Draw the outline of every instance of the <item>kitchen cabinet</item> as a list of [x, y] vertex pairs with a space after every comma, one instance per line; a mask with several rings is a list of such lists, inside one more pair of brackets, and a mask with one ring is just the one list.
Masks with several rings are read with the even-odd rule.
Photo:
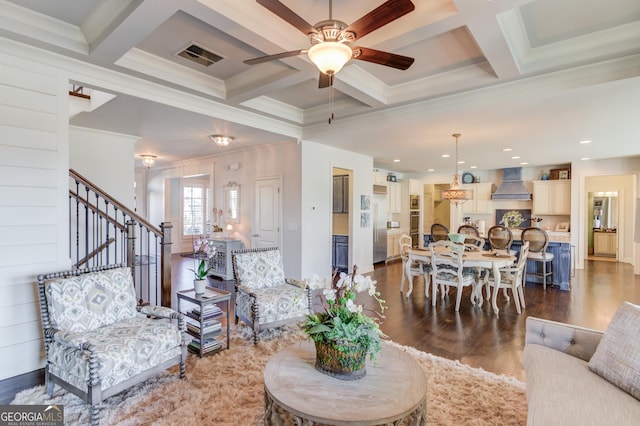
[[399, 240], [401, 235], [406, 234], [408, 235], [409, 233], [408, 229], [398, 228], [394, 229], [387, 229], [387, 258], [391, 259], [400, 257], [400, 249]]
[[571, 180], [550, 180], [548, 181], [533, 181], [533, 208], [532, 214], [537, 216], [542, 215], [570, 215], [571, 209]]
[[419, 180], [413, 179], [409, 179], [409, 194], [412, 195], [421, 195], [423, 192], [423, 185], [421, 181]]
[[475, 183], [473, 184], [465, 184], [460, 186], [464, 189], [473, 191], [473, 198], [462, 204], [462, 214], [493, 214], [491, 196], [493, 189], [493, 183]]
[[[551, 277], [551, 283], [556, 286], [561, 290], [570, 290], [571, 270], [571, 261], [572, 257], [571, 250], [571, 244], [568, 242], [549, 242], [547, 248], [547, 252], [554, 254], [553, 269], [553, 274]], [[527, 273], [526, 282], [534, 282], [542, 284], [542, 263], [532, 260], [527, 260], [526, 269]], [[510, 248], [519, 254], [522, 243], [520, 240], [514, 240]], [[547, 278], [547, 286], [550, 282], [548, 276]]]
[[337, 175], [333, 177], [333, 213], [348, 213], [349, 209], [349, 175]]
[[386, 173], [378, 172], [374, 172], [374, 182], [373, 180], [374, 185], [382, 185], [386, 186], [387, 184], [387, 175]]
[[388, 182], [388, 213], [401, 213], [402, 209], [402, 191], [401, 184], [396, 182]]
[[333, 235], [332, 248], [332, 269], [337, 269], [341, 272], [348, 272], [348, 235]]
[[616, 257], [617, 247], [617, 233], [613, 232], [594, 232], [594, 255], [599, 256]]

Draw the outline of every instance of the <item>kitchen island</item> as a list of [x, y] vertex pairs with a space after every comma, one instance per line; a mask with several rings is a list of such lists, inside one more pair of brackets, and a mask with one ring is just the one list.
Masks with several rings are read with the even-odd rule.
[[[549, 242], [547, 248], [547, 252], [554, 254], [553, 267], [553, 275], [547, 278], [547, 286], [552, 285], [561, 290], [570, 290], [570, 282], [572, 270], [572, 263], [571, 234], [568, 232], [559, 232], [547, 231], [549, 236]], [[542, 263], [530, 260], [526, 264], [526, 271], [531, 274], [542, 274]], [[510, 248], [519, 253], [522, 243], [520, 239], [521, 230], [512, 230], [514, 240]], [[542, 276], [527, 275], [527, 282], [533, 282], [542, 284]], [[426, 248], [430, 241], [430, 235], [425, 235], [424, 242]], [[485, 249], [490, 249], [488, 241], [486, 241], [486, 235], [484, 235], [485, 241]]]

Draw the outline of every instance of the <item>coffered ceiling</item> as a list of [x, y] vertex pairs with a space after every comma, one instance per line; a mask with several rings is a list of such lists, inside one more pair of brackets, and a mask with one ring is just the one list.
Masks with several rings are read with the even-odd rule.
[[[1, 36], [172, 87], [222, 106], [299, 130], [281, 133], [255, 120], [232, 120], [211, 114], [196, 113], [121, 93], [95, 110], [74, 115], [71, 124], [141, 136], [135, 153], [156, 153], [159, 165], [223, 152], [208, 141], [207, 135], [221, 132], [236, 137], [236, 143], [225, 150], [302, 138], [373, 156], [376, 166], [409, 173], [453, 170], [453, 159], [440, 157], [455, 150], [451, 134], [459, 131], [461, 168], [493, 169], [527, 162], [529, 166], [570, 163], [586, 157], [593, 159], [640, 155], [640, 128], [637, 117], [640, 82], [640, 3], [636, 0], [413, 0], [415, 10], [357, 40], [355, 44], [415, 58], [413, 65], [405, 71], [353, 59], [336, 75], [333, 89], [318, 89], [318, 71], [305, 54], [251, 66], [243, 60], [310, 47], [308, 38], [301, 32], [253, 0], [56, 0], [0, 0]], [[329, 18], [329, 0], [280, 0], [311, 25]], [[332, 17], [350, 24], [385, 1], [335, 0]], [[210, 66], [199, 65], [177, 54], [194, 43], [222, 58]], [[332, 109], [336, 120], [327, 124]], [[114, 88], [94, 87], [109, 92]]]

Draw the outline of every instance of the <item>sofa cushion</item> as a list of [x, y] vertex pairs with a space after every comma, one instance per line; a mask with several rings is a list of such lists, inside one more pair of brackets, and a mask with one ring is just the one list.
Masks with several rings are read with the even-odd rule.
[[127, 266], [98, 272], [94, 272], [66, 278], [53, 279], [48, 281], [46, 287], [46, 295], [51, 325], [55, 328], [80, 333], [115, 323], [123, 319], [134, 317], [137, 313], [136, 306], [136, 299], [131, 271]]
[[528, 425], [636, 425], [640, 414], [640, 405], [636, 399], [589, 370], [587, 362], [575, 357], [545, 346], [534, 344], [526, 344], [523, 356], [523, 362], [526, 372], [526, 391], [528, 403]]
[[52, 373], [86, 392], [90, 377], [89, 359], [86, 352], [75, 349], [84, 345], [92, 346], [99, 362], [99, 374], [102, 391], [179, 355], [181, 350], [182, 334], [176, 326], [165, 320], [150, 320], [141, 315], [117, 322], [117, 323], [82, 333], [63, 331], [56, 333], [48, 351], [48, 367]]
[[[288, 283], [280, 286], [263, 288], [252, 290], [255, 295], [258, 302], [257, 306], [258, 324], [264, 324], [309, 315], [307, 295], [306, 290]], [[250, 297], [245, 291], [239, 291], [236, 295], [238, 301], [236, 306], [239, 315], [248, 318], [252, 318]]]
[[640, 307], [625, 301], [616, 312], [605, 332], [602, 339], [588, 365], [591, 370], [636, 398], [640, 400]]

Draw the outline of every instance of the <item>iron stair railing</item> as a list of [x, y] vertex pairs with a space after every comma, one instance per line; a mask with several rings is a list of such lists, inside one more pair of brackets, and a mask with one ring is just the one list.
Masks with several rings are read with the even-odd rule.
[[140, 302], [171, 307], [171, 223], [165, 221], [158, 227], [154, 226], [90, 181], [71, 169], [69, 173], [69, 254], [74, 268], [89, 267], [123, 263], [130, 267], [133, 273], [136, 295]]

